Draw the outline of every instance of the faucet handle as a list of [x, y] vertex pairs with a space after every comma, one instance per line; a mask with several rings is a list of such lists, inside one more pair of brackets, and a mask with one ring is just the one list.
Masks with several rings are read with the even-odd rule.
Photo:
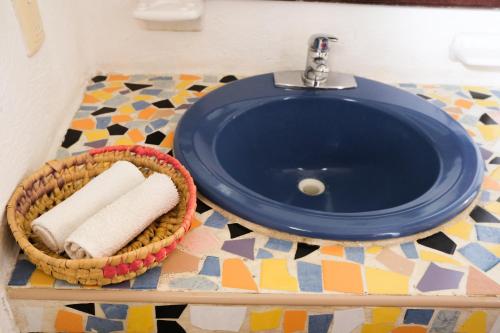
[[329, 50], [329, 46], [330, 42], [334, 42], [338, 41], [338, 38], [332, 35], [324, 34], [319, 33], [321, 34], [314, 34], [309, 38], [309, 42], [308, 42], [310, 50], [314, 52], [321, 52], [319, 53], [328, 52]]

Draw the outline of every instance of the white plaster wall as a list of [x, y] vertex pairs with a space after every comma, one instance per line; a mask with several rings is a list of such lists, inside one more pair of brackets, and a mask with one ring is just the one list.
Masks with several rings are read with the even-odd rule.
[[3, 218], [0, 227], [0, 332], [16, 332], [5, 299], [4, 287], [11, 272], [11, 263], [17, 250], [8, 231], [4, 215], [6, 203], [15, 187], [22, 178], [54, 155], [53, 146], [59, 145], [69, 122], [79, 104], [85, 80], [90, 71], [80, 51], [80, 46], [76, 38], [78, 26], [74, 23], [77, 13], [70, 2], [61, 0], [45, 0], [39, 1], [40, 8], [46, 34], [46, 40], [40, 51], [31, 58], [27, 57], [13, 9], [10, 1], [2, 0], [0, 4], [0, 180], [1, 187], [0, 196], [0, 213]]
[[456, 83], [491, 85], [500, 86], [500, 70], [472, 70], [450, 60], [449, 47], [455, 34], [461, 32], [500, 32], [500, 10], [492, 10], [381, 6], [270, 1], [207, 0], [203, 32], [163, 32], [142, 30], [131, 14], [137, 0], [87, 0], [78, 2], [85, 36], [93, 51], [91, 55], [95, 68], [104, 72], [112, 71], [133, 73], [158, 72], [229, 73], [253, 74], [278, 70], [303, 68], [305, 63], [306, 41], [310, 34], [318, 32], [330, 32], [341, 38], [334, 50], [332, 64], [334, 69], [389, 82]]

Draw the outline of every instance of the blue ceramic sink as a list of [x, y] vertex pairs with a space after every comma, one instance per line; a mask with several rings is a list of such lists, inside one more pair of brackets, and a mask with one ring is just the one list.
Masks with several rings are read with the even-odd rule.
[[451, 219], [470, 205], [479, 191], [483, 173], [483, 162], [476, 147], [462, 127], [445, 113], [421, 98], [387, 85], [356, 76], [358, 88], [345, 90], [288, 89], [274, 87], [272, 73], [233, 82], [207, 95], [186, 112], [176, 131], [174, 152], [176, 156], [190, 171], [201, 193], [222, 208], [249, 221], [277, 230], [308, 237], [342, 240], [373, 240], [406, 236], [433, 228]]

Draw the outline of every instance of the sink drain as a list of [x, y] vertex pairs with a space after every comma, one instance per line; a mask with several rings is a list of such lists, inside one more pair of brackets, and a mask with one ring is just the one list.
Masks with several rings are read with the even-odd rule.
[[325, 187], [324, 183], [317, 179], [311, 178], [307, 178], [302, 180], [298, 183], [298, 189], [303, 193], [309, 196], [317, 196], [321, 194], [325, 191]]

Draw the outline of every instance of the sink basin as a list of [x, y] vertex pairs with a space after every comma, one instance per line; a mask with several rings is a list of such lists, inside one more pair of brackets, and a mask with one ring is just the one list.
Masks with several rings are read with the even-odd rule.
[[288, 89], [275, 87], [271, 73], [233, 82], [205, 96], [188, 110], [179, 123], [174, 140], [174, 154], [190, 171], [203, 195], [222, 208], [246, 220], [280, 231], [315, 238], [360, 241], [402, 237], [434, 228], [451, 219], [470, 205], [479, 192], [484, 166], [478, 150], [463, 128], [444, 112], [417, 96], [378, 82], [356, 77], [358, 88], [343, 90]]

